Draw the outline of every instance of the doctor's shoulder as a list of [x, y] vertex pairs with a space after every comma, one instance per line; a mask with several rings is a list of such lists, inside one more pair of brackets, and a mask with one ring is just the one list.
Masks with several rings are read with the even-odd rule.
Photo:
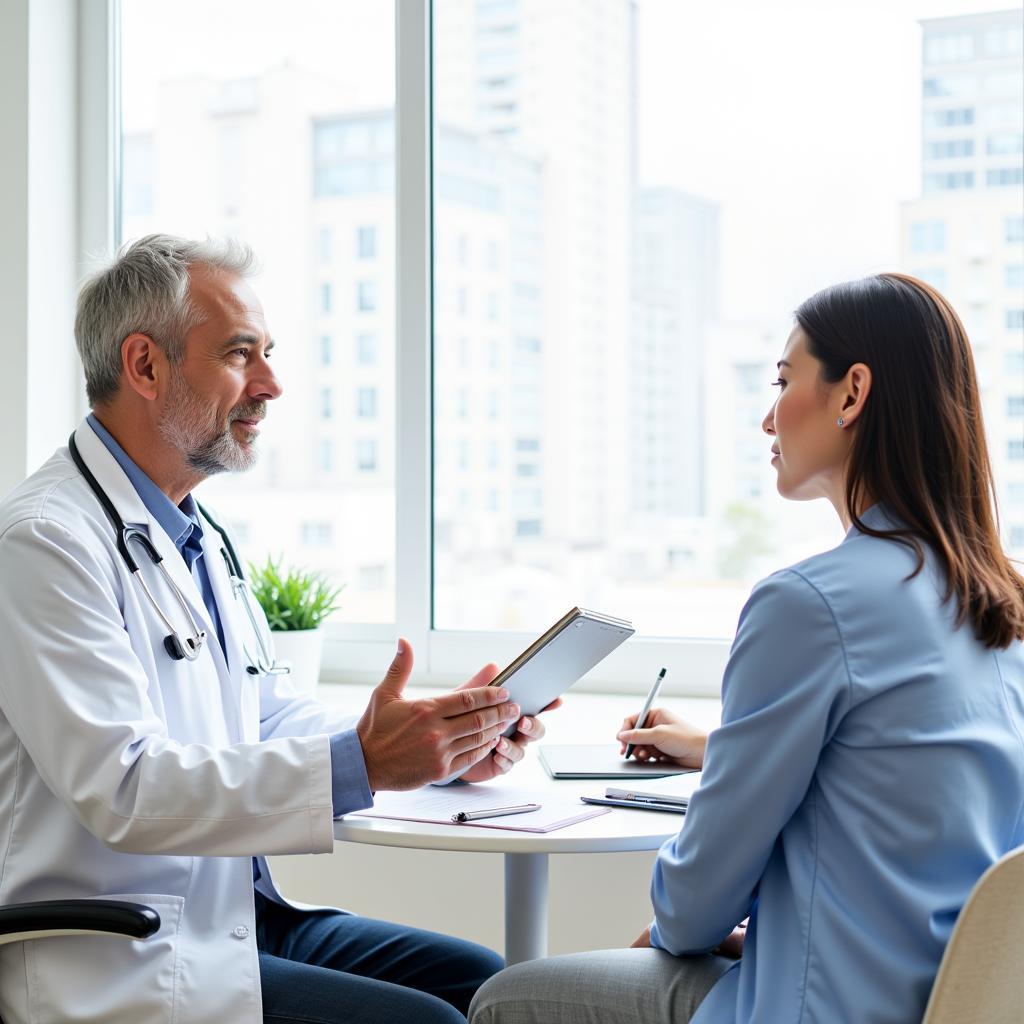
[[113, 528], [83, 479], [69, 459], [58, 451], [37, 470], [0, 500], [0, 559], [23, 563], [19, 579], [3, 579], [4, 588], [15, 587], [37, 576], [44, 563], [33, 565], [24, 561], [52, 544], [81, 563], [93, 574], [100, 572], [116, 590], [121, 588], [120, 574], [115, 563], [116, 551]]

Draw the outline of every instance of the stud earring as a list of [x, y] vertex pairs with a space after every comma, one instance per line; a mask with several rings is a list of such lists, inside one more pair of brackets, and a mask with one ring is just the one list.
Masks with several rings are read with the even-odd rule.
[[837, 420], [837, 424], [840, 428], [844, 426], [844, 419], [841, 415]]

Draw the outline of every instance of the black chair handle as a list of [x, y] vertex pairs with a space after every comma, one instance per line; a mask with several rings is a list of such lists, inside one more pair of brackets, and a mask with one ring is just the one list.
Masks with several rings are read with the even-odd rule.
[[86, 931], [103, 932], [134, 939], [143, 939], [153, 934], [160, 926], [160, 915], [150, 907], [129, 901], [72, 899], [32, 902], [0, 907], [0, 936], [23, 932], [58, 931]]

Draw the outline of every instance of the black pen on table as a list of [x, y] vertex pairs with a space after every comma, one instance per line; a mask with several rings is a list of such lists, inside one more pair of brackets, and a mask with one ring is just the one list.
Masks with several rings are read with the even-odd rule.
[[521, 805], [459, 812], [452, 816], [452, 822], [461, 823], [487, 818], [532, 812], [541, 809], [541, 803], [528, 803]]
[[[634, 730], [643, 728], [652, 705], [656, 699], [667, 670], [663, 667], [657, 677], [649, 692], [640, 714], [634, 726]], [[626, 747], [624, 754], [624, 759], [629, 759], [636, 744], [630, 743]]]

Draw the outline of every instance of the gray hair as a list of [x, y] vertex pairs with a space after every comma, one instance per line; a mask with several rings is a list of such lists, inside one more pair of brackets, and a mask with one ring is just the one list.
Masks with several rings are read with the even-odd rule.
[[122, 366], [121, 347], [126, 337], [134, 333], [146, 334], [162, 347], [173, 366], [183, 360], [187, 333], [202, 321], [202, 316], [189, 299], [190, 268], [196, 264], [248, 278], [256, 270], [254, 254], [247, 244], [234, 239], [195, 241], [164, 234], [152, 234], [124, 246], [112, 263], [87, 279], [78, 296], [74, 331], [76, 344], [84, 368], [88, 400], [92, 408], [110, 401], [118, 391]]

